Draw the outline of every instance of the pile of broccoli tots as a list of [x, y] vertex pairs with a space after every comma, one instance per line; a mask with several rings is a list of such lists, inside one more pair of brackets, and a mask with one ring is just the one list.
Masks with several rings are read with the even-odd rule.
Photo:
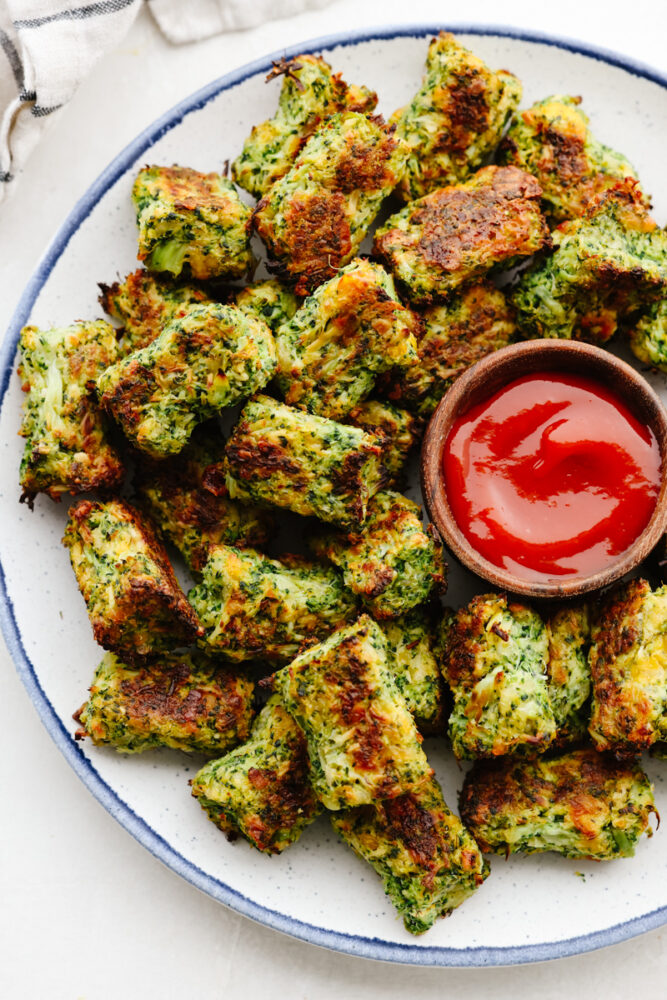
[[[628, 161], [593, 137], [579, 98], [556, 94], [521, 112], [522, 83], [508, 71], [493, 71], [448, 33], [431, 40], [421, 89], [388, 123], [375, 113], [377, 94], [346, 82], [321, 57], [305, 55], [277, 64], [270, 77], [283, 76], [275, 117], [253, 128], [227, 177], [180, 166], [146, 166], [132, 189], [142, 268], [102, 290], [100, 303], [109, 316], [54, 329], [23, 328], [19, 371], [24, 390], [22, 498], [75, 496], [64, 538], [97, 642], [106, 650], [77, 718], [77, 736], [130, 753], [166, 746], [206, 757], [191, 784], [193, 795], [219, 829], [271, 855], [284, 851], [324, 811], [342, 840], [375, 868], [408, 931], [420, 934], [475, 892], [490, 872], [484, 853], [556, 851], [570, 858], [629, 857], [656, 809], [638, 755], [667, 745], [667, 588], [638, 579], [584, 604], [532, 608], [501, 593], [484, 593], [456, 612], [440, 608], [447, 576], [441, 543], [407, 495], [404, 467], [434, 409], [457, 377], [477, 360], [518, 338], [565, 337], [605, 344], [620, 329], [640, 361], [667, 371], [667, 237], [649, 215], [649, 201]], [[470, 761], [457, 816], [448, 808], [423, 748], [424, 734], [449, 740], [456, 759]], [[275, 538], [287, 517], [303, 540], [302, 554], [275, 554]], [[187, 565], [195, 584], [186, 596], [172, 568], [172, 553]], [[250, 240], [262, 241], [269, 278], [248, 283], [258, 264]], [[236, 406], [234, 426], [225, 441], [218, 418]], [[239, 195], [239, 186], [258, 200], [252, 209]], [[370, 256], [359, 249], [372, 236]]]

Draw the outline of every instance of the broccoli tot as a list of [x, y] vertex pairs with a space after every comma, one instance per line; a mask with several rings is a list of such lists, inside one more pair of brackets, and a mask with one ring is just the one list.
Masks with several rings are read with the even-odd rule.
[[608, 597], [594, 620], [589, 658], [593, 687], [593, 707], [589, 729], [595, 747], [600, 751], [610, 750], [619, 756], [634, 756], [667, 739], [667, 585], [652, 591], [647, 580], [635, 579]]
[[305, 828], [316, 819], [321, 811], [321, 807], [311, 788], [305, 739], [300, 729], [287, 713], [277, 697], [273, 695], [255, 721], [249, 740], [223, 757], [205, 764], [192, 781], [192, 793], [213, 822], [232, 839], [240, 833], [257, 849], [268, 854], [278, 854], [297, 840]]
[[511, 601], [503, 593], [476, 596], [467, 607], [444, 617], [441, 637], [443, 675], [452, 690], [454, 705], [449, 722], [449, 732], [456, 758], [492, 757], [524, 751], [545, 750], [556, 736], [556, 723], [548, 692], [547, 677], [548, 637], [546, 627], [537, 613], [527, 606]]
[[355, 259], [331, 279], [317, 288], [291, 319], [278, 330], [276, 341], [278, 363], [277, 383], [286, 403], [316, 414], [341, 421], [352, 408], [371, 392], [377, 374], [394, 367], [404, 370], [417, 361], [416, 321], [411, 312], [401, 304], [396, 294], [392, 278], [378, 265], [364, 259]]
[[307, 741], [314, 789], [325, 807], [333, 810], [374, 803], [379, 799], [392, 798], [416, 788], [432, 775], [414, 722], [396, 685], [387, 659], [385, 638], [378, 625], [364, 614], [353, 624], [340, 628], [323, 641], [303, 652], [274, 675], [274, 685], [286, 708], [304, 732]]
[[386, 639], [388, 660], [398, 688], [405, 700], [407, 708], [413, 716], [420, 732], [425, 735], [439, 732], [443, 726], [444, 706], [444, 696], [439, 665], [435, 650], [435, 636], [425, 613], [419, 610], [397, 619], [381, 621], [381, 626]]
[[302, 643], [328, 634], [357, 613], [354, 598], [346, 589], [340, 576], [335, 570], [294, 556], [283, 556], [281, 560], [272, 559], [251, 549], [244, 550], [218, 544], [210, 549], [209, 558], [202, 570], [202, 582], [190, 591], [188, 597], [206, 631], [205, 646], [230, 660], [241, 661], [260, 658], [282, 663], [296, 655]]
[[423, 332], [418, 344], [418, 363], [405, 371], [393, 370], [379, 382], [379, 390], [392, 400], [411, 409], [424, 418], [430, 417], [443, 396], [456, 379], [475, 363], [494, 351], [506, 346], [514, 339], [516, 328], [513, 311], [504, 293], [487, 281], [470, 286], [452, 297], [446, 303], [429, 307], [420, 314]]
[[466, 777], [460, 801], [462, 819], [483, 851], [499, 853], [554, 851], [570, 858], [586, 858], [600, 861], [633, 856], [635, 845], [644, 831], [650, 836], [649, 817], [655, 810], [651, 784], [638, 763], [620, 763], [589, 748], [558, 755], [521, 760], [511, 759], [477, 762]]
[[298, 300], [292, 291], [274, 278], [249, 284], [235, 295], [234, 302], [237, 307], [256, 316], [267, 324], [274, 334], [282, 324], [291, 320], [298, 308]]
[[481, 278], [494, 268], [509, 268], [523, 258], [551, 245], [549, 230], [539, 208], [541, 189], [533, 176], [513, 167], [488, 166], [481, 169], [467, 182], [442, 188], [411, 203], [388, 219], [376, 232], [373, 251], [391, 270], [412, 301], [419, 305], [428, 305], [446, 298], [459, 287]]
[[167, 272], [175, 277], [188, 272], [194, 279], [204, 281], [216, 278], [241, 278], [255, 265], [249, 243], [249, 224], [252, 211], [241, 201], [233, 183], [215, 173], [204, 174], [185, 167], [147, 166], [140, 171], [134, 183], [132, 195], [136, 211], [139, 230], [139, 258], [150, 271]]
[[311, 55], [301, 55], [276, 64], [267, 79], [283, 74], [283, 80], [277, 111], [274, 117], [254, 127], [244, 144], [242, 152], [232, 164], [232, 176], [236, 183], [258, 198], [267, 193], [272, 184], [288, 171], [306, 139], [330, 115], [345, 109], [371, 113], [377, 102], [377, 95], [364, 87], [349, 86], [339, 75], [333, 73], [331, 67], [323, 58]]
[[69, 550], [72, 566], [87, 607], [96, 641], [102, 646], [130, 660], [171, 650], [203, 635], [203, 630], [180, 588], [165, 552], [149, 523], [136, 511], [123, 501], [115, 500], [104, 503], [83, 500], [71, 507], [63, 542]]
[[182, 318], [190, 306], [210, 301], [209, 296], [201, 289], [193, 285], [182, 285], [166, 279], [160, 279], [143, 269], [138, 269], [123, 280], [110, 285], [100, 284], [101, 293], [99, 302], [107, 313], [123, 324], [120, 345], [123, 355], [140, 349], [152, 342], [173, 319]]
[[144, 460], [137, 471], [137, 490], [142, 503], [163, 535], [180, 551], [193, 572], [200, 572], [207, 560], [210, 548], [217, 543], [231, 544], [239, 547], [264, 545], [268, 540], [272, 523], [271, 513], [264, 509], [234, 501], [223, 495], [217, 497], [203, 488], [202, 481], [206, 469], [220, 457], [225, 442], [217, 429], [204, 424], [195, 429], [190, 442], [179, 454], [170, 459], [159, 461]]
[[594, 196], [628, 177], [636, 181], [636, 173], [625, 157], [596, 140], [589, 129], [589, 119], [580, 107], [581, 97], [555, 95], [537, 102], [516, 117], [501, 145], [500, 158], [503, 163], [514, 165], [534, 175], [540, 183], [545, 211], [555, 223], [581, 216]]
[[557, 609], [547, 618], [546, 623], [549, 646], [547, 670], [549, 699], [553, 710], [557, 731], [554, 745], [560, 746], [583, 739], [586, 734], [590, 709], [591, 680], [588, 659], [591, 631], [589, 606], [568, 604]]
[[90, 691], [90, 698], [74, 716], [82, 725], [75, 735], [78, 740], [89, 735], [97, 746], [107, 744], [124, 753], [135, 753], [158, 747], [167, 747], [214, 756], [229, 749], [248, 738], [253, 714], [253, 682], [247, 678], [219, 668], [218, 664], [201, 654], [187, 653], [166, 655], [154, 662], [140, 666], [124, 664], [113, 653], [107, 653], [98, 667]]
[[441, 32], [429, 45], [426, 63], [426, 72], [419, 91], [408, 105], [393, 115], [399, 137], [405, 140], [410, 148], [405, 175], [398, 189], [407, 201], [419, 198], [441, 187], [465, 180], [488, 160], [500, 141], [504, 127], [519, 103], [522, 93], [521, 82], [513, 75], [503, 70], [494, 73], [475, 55], [463, 46], [449, 33]]
[[663, 297], [654, 303], [642, 314], [629, 333], [630, 348], [638, 360], [654, 368], [667, 372], [667, 297]]
[[107, 322], [100, 320], [44, 330], [29, 325], [22, 329], [19, 344], [21, 356], [18, 372], [26, 396], [20, 434], [27, 439], [19, 471], [23, 497], [31, 503], [37, 493], [44, 492], [57, 501], [64, 494], [118, 489], [125, 475], [120, 456], [107, 439], [107, 420], [91, 399], [88, 390], [88, 384], [117, 359], [116, 333]]
[[648, 214], [634, 182], [627, 181], [607, 190], [593, 200], [581, 218], [564, 223], [552, 233], [555, 252], [524, 273], [513, 291], [512, 299], [517, 313], [517, 324], [526, 338], [546, 337], [571, 338], [603, 344], [613, 336], [620, 323], [628, 324], [656, 300], [664, 296], [667, 285], [667, 235], [658, 229]]
[[475, 891], [490, 872], [476, 843], [458, 818], [448, 809], [437, 781], [431, 778], [412, 792], [379, 803], [375, 806], [364, 806], [331, 815], [332, 825], [341, 838], [380, 875], [385, 891], [403, 919], [406, 929], [412, 934], [421, 934], [430, 928], [438, 918], [448, 915]]
[[216, 493], [227, 489], [232, 498], [287, 508], [302, 515], [312, 515], [344, 527], [359, 526], [365, 519], [369, 500], [382, 485], [384, 474], [381, 465], [381, 451], [376, 438], [357, 428], [305, 413], [279, 403], [267, 396], [259, 395], [245, 406], [226, 446], [224, 463], [210, 467], [205, 477], [204, 486]]
[[399, 617], [426, 600], [436, 586], [444, 589], [446, 571], [440, 542], [422, 526], [420, 509], [415, 502], [393, 491], [384, 491], [376, 494], [369, 504], [367, 519], [361, 529], [342, 536], [327, 535], [314, 538], [311, 544], [318, 555], [329, 559], [342, 570], [346, 585], [356, 594], [375, 617], [381, 619]]
[[307, 294], [322, 282], [334, 276], [338, 269], [354, 257], [384, 198], [393, 190], [403, 174], [407, 147], [381, 119], [371, 118], [356, 112], [345, 112], [331, 116], [308, 140], [289, 171], [272, 186], [258, 204], [253, 216], [254, 227], [267, 246], [269, 253], [290, 280], [296, 282], [295, 290], [298, 295]]
[[241, 402], [266, 385], [276, 368], [275, 346], [271, 332], [264, 322], [235, 307], [216, 303], [192, 306], [183, 317], [175, 318], [152, 343], [109, 368], [97, 379], [99, 403], [114, 416], [130, 441], [156, 459], [176, 454], [185, 446], [195, 426], [222, 410]]
[[384, 471], [387, 485], [395, 485], [401, 480], [403, 468], [409, 454], [420, 439], [423, 429], [423, 421], [409, 412], [378, 399], [369, 399], [352, 408], [345, 418], [345, 422], [358, 427], [374, 437], [381, 450], [381, 464]]

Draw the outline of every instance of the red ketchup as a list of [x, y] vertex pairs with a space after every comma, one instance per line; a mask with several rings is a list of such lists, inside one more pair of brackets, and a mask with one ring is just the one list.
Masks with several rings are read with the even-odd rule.
[[518, 378], [456, 420], [445, 443], [442, 461], [446, 494], [456, 522], [471, 545], [491, 563], [531, 582], [582, 575], [602, 570], [637, 539], [649, 521], [658, 499], [661, 477], [661, 460], [657, 441], [651, 429], [638, 420], [619, 397], [598, 382], [577, 375], [542, 373]]

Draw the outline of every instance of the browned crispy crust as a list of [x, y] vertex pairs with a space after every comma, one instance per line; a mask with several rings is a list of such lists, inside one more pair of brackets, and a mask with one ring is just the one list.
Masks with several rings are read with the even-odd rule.
[[466, 304], [469, 311], [466, 315], [465, 324], [455, 325], [450, 329], [446, 347], [446, 355], [443, 359], [443, 344], [436, 337], [430, 338], [419, 350], [420, 363], [428, 372], [436, 374], [444, 381], [458, 372], [470, 367], [488, 353], [488, 345], [484, 338], [499, 319], [512, 316], [510, 306], [505, 306], [504, 313], [500, 312], [495, 302], [489, 300], [485, 284], [470, 289], [466, 294]]
[[[157, 485], [161, 500], [169, 509], [169, 520], [198, 531], [200, 536], [197, 545], [189, 548], [187, 555], [189, 566], [196, 571], [201, 571], [207, 560], [211, 545], [222, 540], [221, 526], [226, 525], [229, 515], [227, 507], [228, 493], [224, 481], [224, 473], [213, 479], [217, 489], [213, 491], [204, 486], [203, 479], [209, 468], [202, 471], [186, 450], [166, 461], [152, 461], [143, 457], [136, 475], [139, 494], [150, 514], [150, 500], [146, 492]], [[269, 520], [267, 514], [266, 531], [258, 525], [235, 541], [236, 545], [263, 545], [267, 541]]]
[[288, 768], [282, 773], [270, 768], [249, 768], [247, 775], [249, 783], [262, 794], [262, 807], [257, 813], [244, 819], [245, 832], [259, 850], [276, 854], [274, 838], [281, 830], [290, 829], [299, 823], [305, 812], [311, 814], [317, 807], [310, 780], [309, 763], [305, 738], [301, 735], [294, 738]]
[[487, 85], [476, 67], [467, 66], [459, 71], [457, 81], [448, 88], [447, 112], [449, 117], [447, 132], [442, 132], [439, 143], [435, 146], [434, 153], [443, 149], [454, 153], [462, 153], [466, 151], [473, 137], [483, 133], [489, 126], [489, 107], [487, 97]]
[[[603, 671], [605, 662], [611, 662], [619, 656], [628, 652], [641, 637], [641, 633], [637, 619], [642, 607], [643, 599], [651, 590], [649, 583], [641, 578], [630, 582], [627, 588], [614, 592], [597, 621], [596, 642], [598, 655], [592, 663], [593, 675], [596, 685], [606, 686], [607, 680]], [[602, 700], [609, 700], [607, 696]]]
[[[438, 826], [438, 814], [424, 806], [417, 795], [410, 793], [377, 803], [376, 807], [387, 830], [387, 839], [405, 846], [415, 865], [420, 869], [422, 882], [427, 892], [434, 889], [436, 876], [442, 872], [443, 866], [450, 867], [455, 845], [443, 836], [443, 829]], [[478, 854], [474, 849], [461, 846], [459, 861], [465, 872], [472, 872], [478, 863]], [[475, 876], [475, 881], [479, 886], [485, 877], [480, 873]]]
[[[122, 281], [109, 285], [99, 282], [100, 295], [97, 299], [105, 312], [123, 323], [127, 322], [127, 315], [119, 310], [115, 301], [121, 293], [131, 305], [132, 313], [131, 317], [132, 335], [130, 339], [132, 352], [148, 345], [158, 336], [166, 321], [175, 318], [173, 313], [166, 308], [164, 303], [153, 289], [155, 278], [142, 267], [133, 272]], [[201, 303], [207, 301], [209, 297], [203, 290], [196, 294], [193, 286], [189, 286], [189, 290], [192, 295], [199, 294]], [[190, 304], [183, 304], [182, 309], [174, 315], [184, 315]], [[162, 284], [171, 287], [167, 279], [162, 279]]]
[[225, 461], [211, 466], [204, 472], [203, 487], [221, 495], [222, 487], [220, 472], [228, 465], [233, 474], [242, 481], [269, 478], [278, 471], [293, 476], [292, 483], [295, 489], [304, 488], [305, 484], [298, 475], [300, 467], [290, 456], [287, 450], [271, 441], [260, 440], [255, 444], [242, 436], [248, 433], [249, 425], [248, 421], [240, 421], [233, 435], [229, 440], [225, 449]]
[[580, 182], [586, 174], [588, 167], [585, 151], [584, 139], [580, 135], [566, 134], [549, 125], [539, 127], [540, 137], [545, 147], [542, 157], [543, 161], [551, 161], [560, 181], [567, 187], [574, 186]]
[[[492, 183], [471, 192], [454, 186], [441, 189], [424, 199], [412, 218], [423, 229], [418, 243], [419, 250], [426, 260], [446, 272], [453, 272], [461, 268], [467, 248], [473, 244], [482, 257], [487, 250], [494, 258], [513, 255], [526, 240], [532, 240], [537, 208], [541, 194], [541, 188], [535, 178], [516, 168], [496, 168], [492, 175]], [[543, 222], [544, 244], [548, 241], [548, 226]], [[382, 239], [377, 250], [382, 253]]]
[[632, 765], [618, 761], [591, 748], [583, 748], [544, 763], [544, 775], [533, 761], [507, 758], [477, 761], [465, 779], [459, 802], [462, 821], [471, 831], [482, 851], [487, 852], [497, 849], [484, 839], [483, 829], [494, 825], [494, 818], [503, 815], [519, 823], [522, 816], [530, 815], [553, 804], [566, 805], [572, 827], [585, 838], [594, 838], [599, 832], [599, 815], [608, 811], [609, 787], [632, 774]]
[[[410, 211], [408, 233], [397, 227], [379, 233], [375, 238], [373, 252], [390, 267], [400, 252], [408, 252], [416, 255], [423, 270], [432, 272], [432, 282], [436, 284], [458, 274], [467, 275], [471, 280], [494, 266], [551, 246], [551, 238], [547, 224], [540, 211], [541, 187], [533, 176], [518, 168], [490, 166], [482, 169], [471, 182], [441, 188], [417, 200]], [[420, 293], [420, 301], [428, 302], [439, 296]]]
[[[443, 665], [443, 671], [450, 687], [472, 687], [476, 681], [476, 666], [478, 657], [484, 646], [477, 638], [484, 635], [487, 616], [488, 595], [476, 595], [466, 607], [460, 609], [453, 619], [447, 635], [447, 652], [446, 661]], [[496, 625], [491, 628], [506, 642], [510, 637]], [[508, 611], [512, 613], [513, 605], [508, 600], [506, 595], [498, 595], [507, 602]]]
[[[391, 137], [396, 127], [386, 126], [384, 141], [371, 146], [352, 143], [346, 156], [340, 160], [336, 170], [336, 187], [346, 194], [350, 194], [356, 190], [373, 191], [392, 183], [395, 174], [386, 167], [398, 142]], [[384, 127], [384, 121], [380, 115], [372, 118], [380, 127]]]
[[636, 685], [632, 685], [630, 698], [626, 689], [624, 671], [613, 669], [617, 660], [630, 652], [635, 644], [642, 640], [641, 619], [645, 597], [652, 591], [650, 585], [645, 579], [635, 579], [613, 593], [601, 609], [594, 626], [594, 645], [589, 659], [593, 686], [593, 712], [590, 728], [599, 749], [612, 749], [617, 756], [633, 756], [649, 748], [655, 740], [655, 731], [651, 721], [656, 709], [647, 695], [640, 695]]
[[[119, 696], [128, 719], [141, 722], [148, 717], [161, 717], [185, 728], [190, 724], [195, 729], [202, 720], [220, 732], [235, 731], [240, 742], [246, 741], [250, 733], [252, 718], [247, 696], [239, 692], [238, 678], [229, 670], [217, 669], [214, 679], [199, 687], [192, 685], [192, 664], [170, 661], [168, 669], [164, 669], [162, 663], [148, 664], [131, 677], [126, 677], [120, 682]], [[88, 734], [83, 728], [75, 735], [80, 739]]]
[[[145, 629], [157, 635], [169, 635], [173, 647], [187, 644], [203, 636], [204, 632], [193, 609], [182, 592], [163, 546], [149, 522], [131, 506], [121, 501], [114, 501], [122, 511], [123, 520], [132, 523], [141, 535], [155, 568], [155, 573], [151, 575], [138, 571], [119, 571], [112, 615], [108, 613], [101, 617], [95, 616], [90, 606], [96, 581], [92, 570], [86, 575], [78, 577], [79, 586], [91, 614], [91, 622], [95, 639], [103, 648], [117, 652], [130, 661], [151, 652], [151, 645], [139, 636]], [[104, 505], [93, 501], [81, 500], [70, 509], [65, 541], [69, 543], [78, 538], [84, 546], [94, 547], [91, 530], [88, 521], [92, 511], [101, 509]]]
[[440, 852], [442, 838], [438, 834], [434, 815], [430, 810], [422, 808], [413, 795], [405, 794], [379, 804], [388, 828], [388, 837], [393, 841], [404, 844], [414, 861], [424, 872], [424, 884], [427, 889], [433, 888], [434, 873], [442, 867], [442, 858]]
[[[494, 331], [501, 324], [510, 324], [514, 322], [514, 312], [507, 300], [498, 301], [500, 294], [488, 281], [482, 281], [466, 289], [461, 295], [466, 308], [458, 322], [455, 318], [442, 334], [430, 333], [419, 342], [419, 362], [415, 369], [402, 373], [394, 370], [378, 378], [378, 387], [392, 402], [418, 402], [420, 396], [434, 393], [442, 387], [442, 393], [466, 370], [494, 349]], [[437, 386], [420, 391], [414, 383], [418, 384], [421, 371], [437, 380]]]
[[[334, 276], [351, 250], [351, 231], [345, 212], [345, 198], [339, 190], [330, 191], [322, 189], [319, 193], [308, 196], [303, 195], [295, 196], [285, 208], [286, 229], [281, 250], [284, 270], [288, 276], [296, 277], [295, 291], [297, 295], [307, 295], [313, 288]], [[256, 221], [255, 225], [260, 235], [269, 241], [270, 237], [261, 223]], [[254, 213], [259, 213], [271, 195], [267, 195], [257, 205]]]
[[363, 629], [345, 638], [336, 649], [336, 657], [327, 660], [329, 666], [324, 675], [324, 683], [336, 692], [336, 707], [339, 720], [338, 725], [343, 731], [353, 727], [355, 736], [352, 758], [355, 769], [373, 772], [375, 797], [380, 800], [399, 796], [403, 790], [396, 774], [393, 747], [387, 745], [382, 735], [384, 726], [389, 721], [368, 706], [374, 702], [374, 691], [367, 681], [367, 664], [358, 654], [360, 643], [366, 636], [367, 630]]
[[203, 174], [193, 169], [179, 166], [166, 167], [160, 167], [160, 188], [163, 195], [173, 202], [173, 209], [178, 212], [182, 211], [186, 212], [210, 210], [215, 211], [226, 211], [229, 206], [229, 196], [226, 192], [221, 195], [214, 190], [219, 176], [215, 173]]
[[99, 403], [102, 408], [110, 413], [119, 424], [130, 431], [139, 425], [144, 418], [143, 409], [159, 389], [155, 371], [135, 359], [130, 359], [124, 371], [123, 376], [114, 382], [111, 391], [106, 391], [99, 396]]
[[[349, 498], [347, 505], [351, 515], [359, 524], [363, 521], [365, 512], [365, 503], [362, 496], [363, 480], [361, 473], [367, 459], [367, 452], [357, 452], [345, 455], [339, 471], [332, 475], [333, 492]], [[386, 470], [382, 468], [380, 488], [385, 485]], [[376, 453], [380, 453], [379, 445], [375, 447]]]
[[373, 117], [383, 131], [383, 141], [371, 144], [354, 142], [354, 136], [349, 137], [345, 153], [339, 158], [331, 185], [320, 184], [315, 192], [309, 194], [296, 190], [282, 205], [283, 225], [278, 237], [272, 219], [265, 219], [263, 212], [273, 199], [271, 190], [259, 201], [253, 213], [252, 224], [277, 262], [277, 269], [294, 282], [297, 295], [306, 295], [320, 284], [334, 276], [349, 257], [353, 243], [353, 237], [347, 197], [354, 191], [375, 191], [395, 184], [395, 176], [389, 164], [399, 141], [393, 136], [394, 126], [385, 126], [382, 117]]
[[[553, 123], [540, 120], [530, 110], [522, 112], [522, 117], [536, 130], [542, 150], [538, 166], [538, 176], [552, 174], [556, 175], [559, 183], [566, 187], [575, 187], [582, 182], [589, 170], [589, 166], [585, 152], [585, 135], [557, 128]], [[506, 136], [500, 146], [500, 154], [509, 159], [517, 155], [518, 146], [511, 136]], [[595, 193], [595, 184], [600, 182], [601, 175], [596, 175], [588, 181], [591, 187], [587, 192], [588, 198]], [[580, 103], [581, 97], [576, 102]]]
[[265, 796], [261, 814], [256, 814], [245, 823], [248, 834], [260, 851], [275, 852], [272, 842], [276, 833], [297, 823], [303, 813], [304, 793], [309, 800], [313, 793], [309, 793], [308, 765], [305, 744], [293, 761], [290, 769], [282, 778], [275, 770], [268, 768], [251, 768], [248, 772], [248, 781], [254, 787], [262, 791]]

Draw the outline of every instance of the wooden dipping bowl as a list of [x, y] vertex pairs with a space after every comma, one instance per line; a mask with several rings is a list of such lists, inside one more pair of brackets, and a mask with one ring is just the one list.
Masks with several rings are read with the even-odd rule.
[[[428, 425], [421, 451], [421, 477], [423, 497], [429, 515], [447, 547], [466, 567], [499, 589], [536, 598], [569, 598], [608, 586], [635, 568], [655, 547], [667, 526], [667, 411], [655, 392], [635, 369], [605, 350], [576, 341], [546, 339], [523, 342], [498, 350], [476, 364], [458, 379], [442, 399]], [[578, 374], [596, 380], [616, 393], [640, 421], [652, 428], [658, 442], [662, 463], [662, 483], [655, 509], [647, 526], [630, 547], [602, 570], [592, 574], [535, 582], [522, 579], [490, 562], [471, 545], [457, 525], [447, 500], [441, 463], [444, 443], [456, 419], [509, 383], [523, 376], [543, 372]]]

